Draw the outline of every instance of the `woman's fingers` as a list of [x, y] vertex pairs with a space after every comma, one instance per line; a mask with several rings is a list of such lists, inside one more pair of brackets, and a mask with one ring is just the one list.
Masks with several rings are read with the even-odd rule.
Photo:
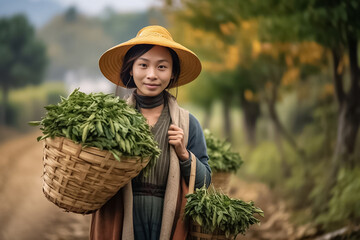
[[178, 148], [183, 148], [183, 141], [184, 137], [183, 130], [175, 125], [173, 123], [169, 128], [168, 132], [168, 136], [169, 142], [172, 146], [173, 145]]
[[178, 136], [176, 135], [180, 136], [183, 136], [184, 135], [183, 132], [179, 131], [168, 131], [168, 135], [171, 136], [176, 136], [174, 135]]
[[181, 131], [183, 130], [174, 124], [171, 124], [169, 128], [169, 130], [180, 131]]
[[173, 124], [171, 124], [168, 131], [168, 135], [169, 137], [174, 136], [181, 136], [183, 139], [183, 136], [184, 134], [182, 129]]
[[178, 156], [181, 160], [185, 160], [189, 158], [188, 153], [184, 145], [184, 134], [183, 129], [182, 129], [177, 126], [173, 124], [171, 124], [169, 128], [168, 133], [169, 144], [173, 145]]

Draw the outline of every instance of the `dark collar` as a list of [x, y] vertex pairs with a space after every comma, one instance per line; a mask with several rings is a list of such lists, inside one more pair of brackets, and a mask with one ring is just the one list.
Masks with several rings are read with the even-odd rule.
[[136, 107], [139, 108], [149, 109], [157, 107], [165, 103], [165, 91], [161, 92], [159, 95], [155, 96], [148, 96], [138, 95], [136, 91], [134, 91], [134, 95], [136, 102]]

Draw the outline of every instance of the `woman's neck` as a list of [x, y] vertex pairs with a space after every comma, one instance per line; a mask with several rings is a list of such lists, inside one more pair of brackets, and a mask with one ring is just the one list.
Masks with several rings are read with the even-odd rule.
[[155, 125], [159, 118], [161, 114], [164, 107], [164, 104], [160, 104], [162, 105], [149, 109], [145, 108], [141, 108], [139, 109], [142, 114], [146, 119], [148, 124], [152, 127]]

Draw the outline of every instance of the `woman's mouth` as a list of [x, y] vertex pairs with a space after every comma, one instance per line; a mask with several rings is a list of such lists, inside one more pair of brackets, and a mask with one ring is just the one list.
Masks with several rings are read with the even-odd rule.
[[159, 85], [155, 84], [144, 84], [147, 88], [151, 90], [155, 89], [159, 87]]

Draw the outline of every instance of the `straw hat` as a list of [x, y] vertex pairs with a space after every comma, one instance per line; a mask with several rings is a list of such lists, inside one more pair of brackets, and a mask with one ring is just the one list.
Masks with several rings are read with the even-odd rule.
[[195, 53], [173, 40], [170, 33], [163, 27], [154, 25], [155, 26], [147, 26], [139, 31], [135, 38], [115, 46], [107, 50], [99, 59], [99, 67], [104, 76], [112, 82], [120, 86], [125, 87], [120, 78], [120, 73], [123, 63], [124, 57], [128, 50], [135, 45], [142, 44], [149, 44], [162, 46], [172, 48], [177, 54], [180, 61], [180, 73], [178, 81], [178, 86], [186, 84], [194, 80], [201, 72], [201, 63]]

